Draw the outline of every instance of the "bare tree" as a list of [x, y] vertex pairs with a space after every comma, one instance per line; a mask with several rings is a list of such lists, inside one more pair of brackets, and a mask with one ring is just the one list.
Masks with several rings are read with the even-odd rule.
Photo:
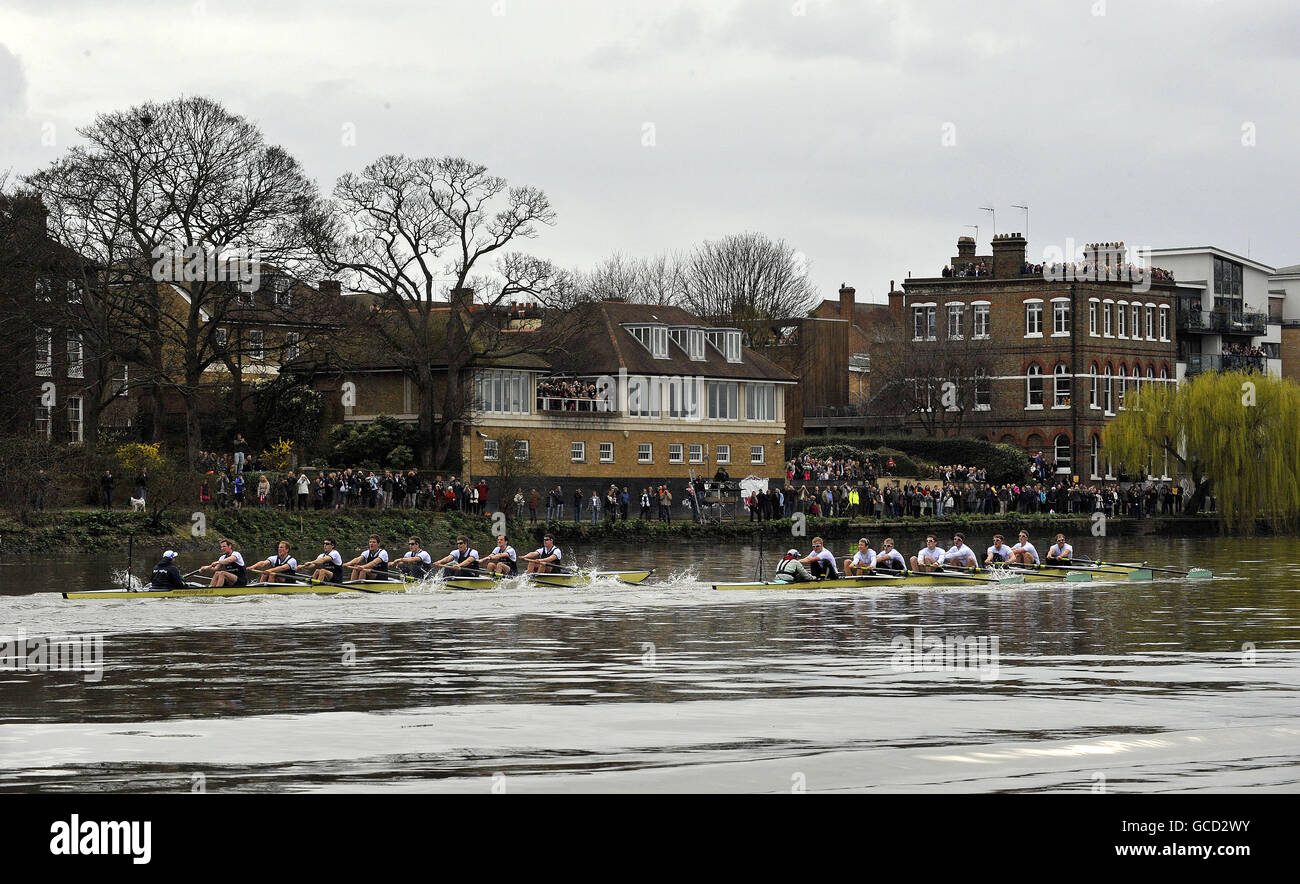
[[124, 293], [131, 299], [140, 354], [158, 412], [164, 391], [175, 391], [185, 404], [187, 455], [192, 464], [201, 445], [200, 398], [204, 373], [223, 357], [218, 332], [241, 288], [231, 283], [226, 257], [235, 252], [275, 266], [289, 266], [300, 251], [298, 219], [317, 195], [295, 159], [280, 147], [266, 144], [259, 127], [209, 99], [193, 96], [101, 115], [79, 131], [84, 140], [46, 169], [27, 178], [51, 209], [51, 230], [59, 241], [104, 271], [95, 277], [96, 300]]
[[351, 288], [369, 295], [374, 303], [366, 327], [415, 385], [419, 404], [420, 464], [442, 467], [474, 403], [468, 375], [478, 366], [537, 347], [538, 337], [503, 334], [496, 308], [515, 297], [526, 294], [545, 302], [566, 284], [566, 276], [548, 261], [502, 250], [516, 240], [536, 237], [540, 226], [554, 224], [555, 214], [545, 193], [534, 187], [512, 187], [482, 166], [462, 158], [415, 158], [392, 154], [380, 158], [357, 174], [349, 173], [338, 180], [333, 199], [305, 225], [315, 254], [330, 273], [341, 275]]
[[744, 233], [706, 242], [697, 248], [688, 260], [683, 273], [681, 306], [699, 316], [715, 321], [743, 322], [806, 315], [813, 304], [818, 292], [807, 275], [807, 260], [783, 240], [773, 240], [762, 234]]

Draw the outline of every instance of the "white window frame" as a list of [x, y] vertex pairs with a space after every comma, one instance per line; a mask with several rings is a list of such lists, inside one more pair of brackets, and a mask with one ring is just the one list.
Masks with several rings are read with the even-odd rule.
[[1128, 301], [1116, 301], [1117, 312], [1116, 331], [1115, 337], [1123, 339], [1128, 338], [1126, 325], [1127, 321]]
[[1130, 304], [1130, 338], [1136, 340], [1142, 339], [1141, 316], [1142, 305], [1137, 303]]
[[688, 448], [689, 458], [689, 462], [693, 464], [701, 464], [706, 462], [706, 447], [701, 443], [690, 443]]
[[483, 439], [483, 460], [486, 462], [495, 462], [499, 460], [499, 444], [497, 439]]
[[[118, 396], [128, 389], [129, 385], [129, 368], [128, 363], [122, 362], [114, 371], [111, 380], [110, 392], [112, 396]], [[118, 376], [120, 372], [120, 379]]]
[[725, 353], [726, 358], [729, 363], [739, 363], [743, 362], [741, 332], [738, 330], [729, 330], [724, 333]]
[[214, 341], [215, 347], [219, 350], [224, 350], [228, 347], [229, 341], [229, 328], [222, 326], [218, 326], [214, 332]]
[[571, 441], [570, 454], [570, 458], [572, 463], [586, 463], [585, 448], [585, 441]]
[[721, 464], [730, 464], [730, 444], [717, 444], [715, 448], [716, 463]]
[[301, 334], [298, 332], [287, 332], [285, 336], [285, 342], [282, 354], [282, 363], [287, 363], [297, 358], [300, 354], [300, 348]]
[[83, 399], [78, 396], [69, 396], [66, 401], [66, 405], [68, 416], [68, 428], [70, 440], [76, 442], [83, 442], [84, 418]]
[[[982, 371], [977, 371], [973, 381], [973, 398], [975, 411], [991, 411], [992, 389], [992, 378]], [[980, 383], [982, 380], [987, 386], [988, 402], [984, 403], [980, 403]]]
[[[1026, 370], [1026, 391], [1025, 410], [1040, 410], [1044, 409], [1045, 395], [1042, 367], [1035, 363], [1030, 365]], [[1033, 382], [1036, 377], [1039, 384], [1038, 396], [1040, 401], [1036, 404], [1033, 403]]]
[[248, 333], [248, 357], [253, 360], [262, 361], [265, 356], [265, 334], [263, 330], [257, 329], [250, 329]]
[[1072, 319], [1072, 304], [1069, 298], [1057, 298], [1052, 300], [1053, 314], [1053, 337], [1067, 337], [1071, 335]]
[[[1063, 472], [1062, 467], [1067, 474], [1072, 471], [1072, 440], [1068, 440], [1067, 434], [1061, 433], [1055, 436], [1052, 443], [1053, 451], [1053, 462], [1055, 471], [1059, 473]], [[1067, 439], [1065, 444], [1066, 456], [1064, 463], [1062, 463], [1061, 454], [1061, 439]]]
[[1089, 405], [1090, 409], [1099, 410], [1101, 406], [1099, 386], [1100, 382], [1098, 373], [1099, 369], [1095, 361], [1090, 367], [1091, 378], [1090, 379], [1090, 392]]
[[614, 444], [611, 440], [610, 442], [603, 441], [598, 443], [598, 455], [600, 463], [614, 463]]
[[763, 465], [765, 462], [765, 447], [761, 445], [751, 445], [751, 465]]
[[[1053, 410], [1068, 409], [1072, 407], [1073, 391], [1073, 377], [1070, 373], [1069, 366], [1062, 362], [1057, 364], [1053, 373]], [[1062, 383], [1066, 384], [1067, 388], [1064, 398], [1069, 399], [1069, 403], [1062, 403]]]
[[53, 328], [36, 328], [36, 357], [34, 373], [40, 377], [53, 377]]
[[514, 456], [517, 461], [528, 461], [530, 458], [530, 444], [528, 439], [517, 439], [515, 442], [515, 449]]
[[[923, 340], [932, 341], [936, 340], [937, 302], [928, 302], [912, 305], [913, 313], [913, 341], [919, 341]], [[923, 333], [918, 335], [917, 320], [919, 316]]]
[[533, 407], [533, 387], [530, 372], [499, 369], [483, 369], [475, 372], [475, 408], [483, 414], [530, 414]]
[[1169, 325], [1170, 307], [1166, 305], [1159, 306], [1160, 316], [1160, 336], [1159, 340], [1166, 343], [1169, 339]]
[[69, 330], [67, 334], [67, 377], [71, 379], [84, 379], [85, 361], [84, 343], [81, 333]]
[[1103, 302], [1103, 337], [1114, 337], [1113, 330], [1114, 301], [1108, 299]]
[[638, 445], [638, 464], [649, 464], [653, 463], [653, 443], [645, 442], [640, 442]]
[[688, 356], [693, 361], [704, 361], [706, 358], [705, 347], [705, 333], [703, 329], [695, 328], [690, 328], [686, 330], [686, 336], [688, 344]]
[[1099, 322], [1100, 300], [1096, 298], [1089, 299], [1089, 335], [1093, 337], [1099, 336]]
[[1145, 304], [1146, 336], [1146, 340], [1156, 340], [1155, 331], [1155, 319], [1156, 305], [1151, 303]]
[[706, 382], [706, 393], [708, 404], [708, 415], [710, 420], [729, 421], [739, 421], [739, 384], [735, 382]]
[[1025, 324], [1025, 338], [1043, 338], [1043, 299], [1029, 299], [1024, 302]]
[[962, 340], [964, 336], [965, 303], [950, 303], [946, 306], [947, 322], [947, 337], [951, 340]]
[[990, 338], [991, 322], [991, 307], [988, 301], [976, 301], [971, 303], [972, 309], [972, 340], [986, 340]]
[[1099, 472], [1100, 462], [1100, 444], [1099, 437], [1093, 433], [1090, 443], [1090, 478], [1098, 481], [1101, 477]]
[[48, 439], [52, 439], [53, 421], [53, 407], [41, 404], [42, 397], [38, 396], [35, 411], [35, 430], [37, 435]]
[[669, 443], [669, 464], [678, 464], [683, 463], [683, 443]]
[[776, 384], [768, 384], [752, 383], [746, 385], [746, 420], [761, 422], [774, 422], [776, 418]]
[[1103, 410], [1103, 415], [1114, 415], [1114, 390], [1113, 381], [1114, 375], [1112, 366], [1108, 363], [1103, 370], [1104, 387]]

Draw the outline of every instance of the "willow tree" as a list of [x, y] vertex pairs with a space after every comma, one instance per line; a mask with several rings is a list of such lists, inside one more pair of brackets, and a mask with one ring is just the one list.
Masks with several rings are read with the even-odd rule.
[[1261, 515], [1275, 529], [1294, 529], [1300, 519], [1300, 388], [1294, 382], [1262, 375], [1233, 372], [1204, 374], [1179, 387], [1151, 385], [1130, 396], [1127, 409], [1103, 432], [1103, 445], [1109, 458], [1132, 467], [1149, 469], [1167, 455], [1202, 488], [1202, 479], [1207, 479], [1217, 499], [1220, 524], [1224, 531], [1252, 533]]

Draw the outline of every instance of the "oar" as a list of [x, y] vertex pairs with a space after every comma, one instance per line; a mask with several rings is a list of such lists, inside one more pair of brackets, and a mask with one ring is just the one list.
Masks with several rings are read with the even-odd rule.
[[[1107, 565], [1118, 568], [1129, 568], [1162, 572], [1176, 574], [1186, 577], [1192, 574], [1211, 574], [1206, 569], [1194, 568], [1185, 571], [1183, 570], [1157, 567], [1144, 564], [1111, 563], [1097, 562], [1095, 564], [1102, 566]], [[1084, 558], [1085, 561], [1092, 561], [1092, 560]]]
[[[258, 569], [251, 567], [247, 567], [246, 571], [257, 574], [267, 575], [272, 573], [278, 578], [283, 578], [290, 581], [305, 582], [307, 578], [292, 571], [271, 572], [269, 569]], [[274, 584], [265, 584], [269, 586]]]

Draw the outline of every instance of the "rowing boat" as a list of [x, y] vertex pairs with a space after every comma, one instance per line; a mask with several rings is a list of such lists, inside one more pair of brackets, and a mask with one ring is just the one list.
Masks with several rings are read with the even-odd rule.
[[458, 577], [448, 577], [443, 586], [448, 589], [467, 590], [489, 589], [507, 580], [527, 582], [547, 586], [561, 586], [565, 587], [586, 586], [600, 580], [613, 580], [634, 585], [642, 583], [655, 573], [651, 570], [564, 572], [539, 573], [512, 575], [490, 575]]
[[721, 583], [712, 585], [714, 590], [815, 589], [854, 589], [859, 588], [882, 589], [903, 586], [980, 586], [1016, 584], [1024, 583], [1026, 575], [1018, 573], [1012, 574], [966, 573], [949, 571], [929, 572], [902, 571], [889, 573], [881, 572], [873, 574], [791, 583], [764, 581], [748, 583]]
[[210, 586], [191, 583], [182, 588], [161, 590], [145, 589], [135, 591], [123, 589], [76, 591], [62, 593], [63, 599], [123, 599], [138, 600], [152, 598], [229, 597], [264, 595], [337, 594], [349, 592], [373, 593], [394, 592], [405, 592], [414, 579], [408, 578], [402, 581], [367, 579], [337, 583], [309, 580], [294, 583], [252, 584], [245, 586]]

